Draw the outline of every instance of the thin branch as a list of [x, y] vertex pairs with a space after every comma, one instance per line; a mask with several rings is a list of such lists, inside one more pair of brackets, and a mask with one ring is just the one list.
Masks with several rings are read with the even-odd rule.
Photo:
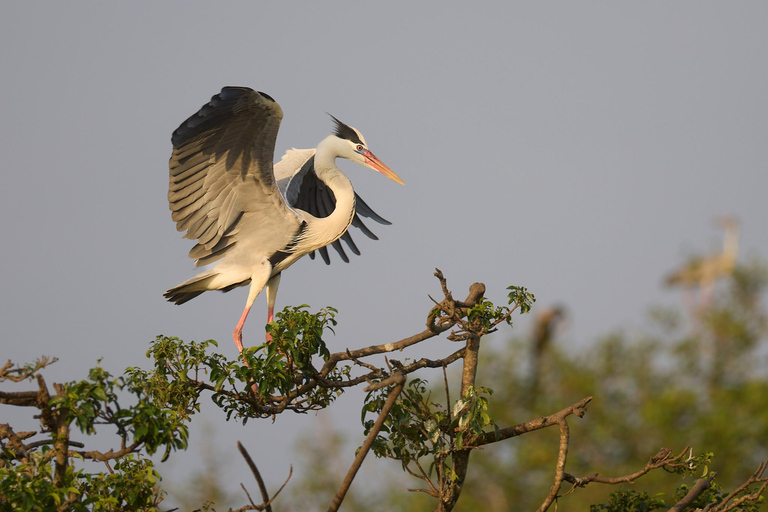
[[[443, 372], [446, 397], [447, 404], [446, 411], [449, 425], [453, 423], [453, 419], [452, 404], [450, 397], [450, 391], [448, 379], [447, 374], [447, 369], [444, 363], [442, 367]], [[454, 429], [448, 429], [448, 433], [450, 438], [450, 449], [455, 449], [455, 436]]]
[[33, 366], [19, 367], [13, 368], [14, 365], [10, 359], [0, 368], [0, 382], [7, 380], [14, 382], [18, 382], [30, 378], [40, 370], [58, 361], [58, 358], [50, 358], [46, 356], [43, 356], [36, 360]]
[[86, 451], [80, 451], [68, 450], [67, 454], [68, 458], [77, 455], [81, 456], [83, 458], [103, 462], [120, 458], [130, 453], [136, 452], [142, 443], [140, 442], [135, 442], [127, 446], [124, 445], [121, 449], [116, 451], [111, 449], [107, 452], [101, 452], [96, 450]]
[[405, 381], [405, 376], [396, 372], [393, 376], [398, 376], [399, 378], [397, 383], [390, 393], [379, 415], [365, 440], [339, 489], [334, 497], [330, 506], [327, 512], [334, 512], [338, 510], [351, 484], [365, 457], [373, 444], [387, 417], [389, 412], [403, 389]]
[[404, 375], [398, 372], [379, 382], [372, 383], [363, 390], [368, 392], [377, 390], [392, 385], [398, 385], [404, 383], [405, 379]]
[[434, 497], [438, 497], [439, 493], [436, 487], [434, 486], [429, 477], [421, 465], [418, 459], [414, 461], [420, 472], [423, 480], [427, 482], [432, 492]]
[[559, 424], [559, 421], [572, 414], [582, 417], [586, 411], [585, 407], [592, 399], [591, 395], [573, 404], [554, 414], [542, 417], [520, 424], [502, 429], [497, 432], [487, 432], [479, 436], [471, 442], [471, 447], [477, 447], [515, 437], [533, 431]]
[[[760, 464], [754, 473], [740, 486], [730, 493], [717, 505], [712, 504], [704, 509], [706, 511], [712, 510], [712, 512], [727, 512], [748, 501], [756, 501], [768, 487], [768, 477], [763, 475], [768, 467], [768, 461]], [[735, 496], [742, 492], [755, 483], [763, 483], [754, 493], [747, 495], [741, 497], [729, 504], [729, 501], [733, 500]]]
[[685, 464], [685, 462], [680, 462], [690, 448], [686, 447], [681, 453], [673, 457], [670, 449], [666, 448], [662, 448], [657, 454], [650, 458], [643, 468], [631, 474], [618, 477], [602, 477], [597, 474], [590, 475], [585, 477], [576, 477], [565, 472], [564, 479], [576, 487], [583, 487], [592, 482], [597, 483], [613, 485], [621, 483], [627, 483], [632, 484], [637, 479], [643, 476], [652, 470], [664, 467], [678, 467]]
[[[251, 498], [250, 494], [242, 482], [240, 485], [246, 496], [253, 510], [258, 510], [258, 506], [254, 503], [252, 498]], [[267, 509], [267, 510], [271, 510], [271, 507]]]
[[[37, 448], [41, 446], [53, 444], [53, 440], [50, 439], [46, 440], [42, 440], [33, 442], [26, 445], [26, 448], [29, 450]], [[85, 444], [81, 442], [73, 441], [68, 441], [68, 445], [73, 447], [84, 448]]]
[[[263, 480], [257, 467], [248, 453], [239, 440], [237, 444], [238, 449], [246, 461], [256, 480], [262, 496], [262, 503], [269, 503], [270, 499]], [[268, 512], [271, 512], [271, 508], [268, 504], [265, 510]]]
[[[292, 464], [289, 468], [289, 474], [284, 482], [281, 486], [275, 493], [273, 497], [268, 501], [259, 505], [255, 505], [252, 501], [248, 492], [246, 490], [246, 494], [251, 502], [251, 505], [247, 505], [240, 508], [232, 512], [243, 512], [249, 510], [267, 510], [274, 501], [285, 487], [292, 476]], [[244, 491], [246, 489], [243, 487]]]
[[381, 369], [375, 366], [360, 360], [352, 355], [349, 350], [349, 349], [346, 350], [347, 354], [350, 358], [355, 364], [363, 367], [366, 368], [371, 371], [374, 372], [380, 371]]
[[546, 499], [537, 510], [537, 512], [542, 512], [546, 511], [558, 496], [558, 493], [564, 479], [565, 469], [569, 444], [569, 428], [565, 418], [561, 418], [558, 422], [560, 429], [560, 442], [554, 482]]

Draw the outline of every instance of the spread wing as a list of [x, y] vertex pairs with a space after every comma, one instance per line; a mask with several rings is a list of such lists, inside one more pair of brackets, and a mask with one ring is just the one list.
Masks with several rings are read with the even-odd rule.
[[[288, 207], [278, 189], [273, 171], [274, 146], [282, 114], [281, 108], [270, 96], [245, 87], [224, 87], [212, 100], [181, 124], [172, 135], [173, 152], [170, 161], [170, 180], [168, 198], [173, 220], [177, 223], [177, 230], [186, 231], [185, 238], [196, 239], [198, 243], [188, 254], [200, 265], [211, 263], [221, 258], [239, 241], [246, 238], [277, 247], [262, 247], [265, 252], [280, 250], [296, 230], [300, 221], [294, 212]], [[247, 230], [240, 231], [243, 216], [251, 213], [256, 217], [247, 223]]]
[[[327, 217], [334, 211], [336, 202], [333, 192], [317, 176], [314, 169], [314, 149], [293, 149], [286, 152], [282, 159], [275, 165], [275, 175], [278, 181], [280, 190], [284, 195], [289, 206], [303, 210], [316, 217]], [[377, 236], [363, 223], [360, 216], [372, 219], [381, 224], [390, 225], [391, 223], [374, 212], [356, 192], [355, 194], [356, 206], [351, 225], [359, 229], [371, 239], [378, 240]], [[361, 255], [348, 230], [340, 238], [331, 244], [345, 263], [350, 261], [340, 241], [343, 240], [354, 254]], [[331, 264], [327, 246], [318, 250], [326, 264]], [[315, 259], [314, 251], [309, 254], [310, 258]]]

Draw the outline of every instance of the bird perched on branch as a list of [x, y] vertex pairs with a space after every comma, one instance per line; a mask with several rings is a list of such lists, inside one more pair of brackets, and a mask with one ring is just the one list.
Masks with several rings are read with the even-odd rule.
[[336, 158], [345, 158], [379, 172], [401, 184], [402, 180], [372, 153], [360, 132], [335, 118], [336, 131], [321, 141], [315, 149], [291, 150], [273, 167], [275, 141], [283, 114], [281, 108], [269, 95], [244, 87], [224, 87], [212, 100], [181, 124], [172, 135], [173, 150], [170, 163], [169, 205], [178, 231], [186, 231], [185, 238], [198, 240], [189, 254], [196, 266], [217, 265], [166, 291], [164, 295], [171, 302], [182, 304], [209, 290], [229, 291], [238, 287], [250, 285], [247, 301], [233, 334], [238, 350], [243, 352], [242, 329], [254, 300], [265, 287], [267, 292], [268, 322], [273, 321], [275, 299], [282, 272], [304, 255], [319, 251], [326, 263], [330, 261], [326, 246], [332, 245], [344, 260], [349, 261], [339, 241], [344, 240], [353, 253], [360, 254], [347, 230], [351, 224], [371, 238], [377, 238], [362, 222], [361, 215], [387, 225], [354, 191], [350, 181], [335, 165]]
[[681, 268], [670, 274], [665, 280], [666, 285], [672, 287], [677, 286], [687, 288], [699, 288], [704, 296], [711, 294], [713, 286], [718, 279], [729, 276], [734, 270], [738, 255], [739, 243], [739, 222], [733, 217], [728, 216], [719, 218], [717, 222], [725, 231], [724, 235], [723, 250], [719, 253], [701, 257], [692, 258]]

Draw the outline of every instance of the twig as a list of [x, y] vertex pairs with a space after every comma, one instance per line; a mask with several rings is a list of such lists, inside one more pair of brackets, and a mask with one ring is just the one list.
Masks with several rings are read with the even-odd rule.
[[[450, 397], [450, 391], [448, 379], [447, 374], [446, 364], [443, 364], [442, 366], [444, 378], [444, 382], [446, 395], [447, 404], [446, 411], [449, 425], [453, 423], [452, 409], [452, 405]], [[453, 449], [455, 446], [455, 440], [454, 433], [453, 429], [448, 429], [448, 433], [451, 440], [450, 448]]]
[[266, 504], [265, 511], [271, 512], [270, 501], [265, 485], [256, 465], [240, 441], [238, 441], [237, 444], [238, 449], [246, 461], [256, 480], [262, 496], [263, 503]]
[[399, 373], [395, 373], [392, 377], [399, 377], [397, 384], [390, 393], [379, 415], [365, 440], [339, 489], [334, 497], [330, 506], [327, 512], [334, 512], [338, 510], [352, 482], [364, 459], [371, 447], [383, 425], [390, 411], [403, 388], [406, 377]]
[[11, 360], [9, 359], [0, 369], [0, 382], [2, 381], [9, 380], [13, 382], [18, 382], [30, 378], [38, 371], [58, 361], [57, 357], [51, 358], [43, 356], [36, 360], [34, 366], [20, 367], [14, 368]]
[[[765, 471], [768, 466], [768, 461], [760, 464], [755, 472], [740, 486], [730, 493], [718, 504], [711, 504], [705, 507], [704, 511], [721, 512], [727, 512], [735, 508], [745, 502], [752, 501], [756, 501], [762, 494], [768, 486], [768, 477], [763, 476]], [[747, 495], [741, 497], [729, 504], [729, 501], [733, 500], [737, 494], [744, 491], [754, 483], [764, 483], [754, 493]]]
[[560, 420], [572, 414], [582, 417], [586, 411], [585, 406], [592, 400], [591, 396], [583, 399], [554, 414], [536, 419], [520, 424], [502, 429], [497, 432], [487, 432], [477, 437], [471, 444], [472, 447], [477, 447], [524, 434], [528, 432], [545, 428], [558, 424]]
[[602, 477], [597, 474], [590, 475], [585, 477], [576, 477], [568, 473], [564, 473], [564, 480], [574, 485], [574, 487], [583, 487], [592, 482], [597, 483], [613, 485], [621, 483], [627, 483], [632, 484], [638, 478], [643, 476], [652, 470], [664, 467], [678, 467], [686, 463], [680, 461], [690, 449], [687, 446], [681, 453], [673, 457], [670, 449], [666, 448], [662, 448], [657, 454], [650, 458], [644, 467], [640, 470], [634, 473], [628, 475], [617, 477]]
[[[96, 450], [84, 451], [68, 450], [67, 455], [69, 457], [76, 455], [78, 455], [85, 459], [91, 459], [97, 461], [106, 461], [120, 458], [130, 453], [136, 452], [142, 443], [140, 442], [135, 442], [128, 446], [124, 446], [119, 450], [110, 449], [108, 452], [101, 452]], [[67, 444], [74, 444], [70, 442]]]
[[250, 494], [242, 482], [240, 485], [242, 489], [246, 495], [250, 504], [251, 504], [252, 509], [257, 510], [258, 510], [258, 506], [254, 503], [250, 495]]
[[372, 383], [363, 390], [368, 392], [387, 387], [394, 384], [395, 385], [400, 384], [404, 382], [404, 375], [399, 372], [397, 372], [385, 379], [379, 382]]

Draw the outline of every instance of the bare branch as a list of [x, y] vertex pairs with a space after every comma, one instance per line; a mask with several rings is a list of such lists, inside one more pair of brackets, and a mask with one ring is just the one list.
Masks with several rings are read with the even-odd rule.
[[81, 456], [83, 458], [103, 462], [120, 458], [130, 453], [132, 453], [138, 450], [142, 443], [138, 442], [122, 447], [121, 449], [116, 451], [111, 449], [107, 452], [103, 452], [95, 450], [87, 451], [77, 451], [69, 450], [66, 456], [71, 457], [77, 455]]
[[[256, 480], [262, 496], [262, 503], [268, 504], [270, 501], [265, 485], [256, 465], [240, 441], [238, 441], [237, 444], [238, 449], [246, 461]], [[265, 509], [267, 512], [271, 512], [271, 506], [267, 505]]]
[[[41, 446], [53, 444], [53, 440], [50, 439], [46, 440], [41, 440], [26, 444], [26, 448], [29, 450], [40, 447]], [[69, 440], [68, 445], [73, 447], [84, 448], [85, 444], [80, 442]]]
[[368, 387], [364, 388], [364, 391], [368, 392], [372, 391], [393, 385], [401, 384], [405, 381], [404, 376], [402, 373], [397, 372], [389, 377], [379, 382], [372, 383]]
[[711, 486], [712, 481], [717, 474], [713, 471], [708, 478], [699, 478], [696, 482], [685, 496], [669, 509], [669, 512], [681, 512], [691, 504], [698, 497]]
[[547, 510], [557, 497], [564, 478], [569, 442], [569, 428], [565, 417], [559, 419], [558, 424], [560, 427], [560, 443], [554, 481], [547, 498], [537, 510], [537, 512], [543, 512]]
[[644, 467], [640, 470], [631, 474], [619, 477], [601, 477], [597, 474], [590, 475], [585, 477], [576, 477], [565, 472], [564, 479], [576, 487], [583, 487], [592, 482], [597, 483], [613, 485], [621, 483], [628, 483], [632, 484], [636, 480], [652, 470], [660, 468], [678, 467], [686, 463], [680, 462], [689, 450], [687, 446], [681, 453], [673, 457], [670, 449], [666, 448], [662, 448], [657, 454], [650, 458]]
[[[256, 510], [258, 510], [258, 506], [254, 503], [252, 498], [251, 498], [250, 494], [242, 482], [240, 485], [246, 496], [247, 497], [251, 507], [251, 509]], [[267, 510], [271, 510], [271, 507], [267, 509]]]
[[0, 391], [0, 404], [5, 404], [19, 406], [33, 407], [37, 406], [37, 402], [39, 395], [38, 391], [5, 392], [5, 391]]
[[[718, 504], [711, 504], [712, 508], [709, 506], [704, 509], [705, 511], [718, 512], [729, 512], [745, 502], [756, 501], [768, 487], [768, 476], [763, 476], [768, 466], [768, 461], [760, 464], [754, 473], [740, 486], [730, 493]], [[763, 483], [756, 491], [751, 494], [743, 496], [730, 503], [737, 495], [756, 483]]]
[[13, 367], [14, 365], [10, 359], [0, 368], [0, 382], [7, 380], [14, 382], [18, 382], [30, 378], [40, 370], [58, 361], [58, 358], [50, 358], [46, 356], [43, 356], [35, 361], [34, 365], [28, 365], [24, 367]]
[[249, 510], [271, 510], [270, 507], [271, 504], [278, 496], [285, 487], [292, 476], [292, 464], [289, 468], [289, 474], [284, 482], [281, 486], [275, 493], [273, 497], [268, 501], [259, 505], [255, 505], [251, 499], [249, 494], [242, 484], [240, 485], [246, 493], [251, 504], [241, 507], [233, 512], [243, 512]]
[[389, 412], [403, 389], [406, 377], [399, 373], [392, 375], [399, 377], [397, 384], [390, 393], [380, 413], [357, 455], [345, 478], [335, 496], [327, 512], [334, 512], [338, 510], [352, 482], [364, 459], [371, 447], [383, 425]]
[[495, 432], [488, 432], [481, 435], [471, 442], [472, 447], [476, 447], [514, 437], [533, 431], [559, 424], [559, 421], [573, 414], [582, 418], [586, 411], [585, 406], [592, 400], [591, 396], [583, 399], [554, 414], [536, 419], [520, 424], [499, 430], [498, 434]]

